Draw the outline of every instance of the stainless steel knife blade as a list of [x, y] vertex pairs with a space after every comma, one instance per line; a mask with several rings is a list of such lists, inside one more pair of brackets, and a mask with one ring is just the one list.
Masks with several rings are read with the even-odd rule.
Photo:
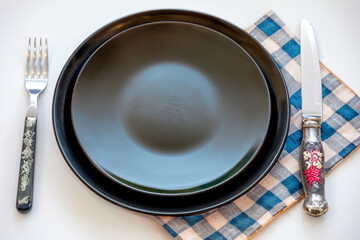
[[301, 67], [302, 89], [301, 93], [302, 95], [302, 110], [303, 118], [315, 117], [316, 118], [322, 119], [322, 94], [321, 79], [320, 70], [317, 47], [315, 37], [313, 30], [311, 26], [307, 20], [303, 20], [301, 23]]

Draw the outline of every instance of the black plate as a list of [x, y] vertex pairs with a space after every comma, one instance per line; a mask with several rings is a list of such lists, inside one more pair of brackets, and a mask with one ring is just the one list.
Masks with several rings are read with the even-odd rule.
[[[289, 124], [289, 100], [284, 81], [280, 72], [272, 58], [260, 44], [244, 31], [220, 19], [204, 14], [186, 11], [174, 10], [161, 10], [140, 13], [116, 21], [102, 28], [91, 36], [80, 45], [67, 62], [60, 76], [54, 93], [53, 110], [53, 121], [55, 134], [61, 151], [67, 163], [77, 176], [93, 191], [105, 199], [118, 205], [134, 210], [146, 213], [168, 215], [181, 215], [202, 212], [219, 206], [229, 202], [247, 192], [261, 180], [270, 170], [278, 158], [283, 148], [287, 135]], [[244, 48], [257, 63], [266, 78], [270, 92], [272, 110], [269, 130], [263, 146], [246, 170], [221, 186], [205, 192], [187, 196], [158, 196], [146, 194], [125, 187], [112, 181], [100, 172], [88, 159], [77, 141], [72, 124], [71, 113], [71, 102], [75, 83], [83, 66], [92, 54], [104, 43], [119, 32], [125, 29], [142, 24], [157, 21], [177, 21], [195, 23], [216, 30], [227, 36]]]
[[76, 83], [72, 100], [72, 112], [73, 126], [79, 142], [89, 159], [109, 178], [128, 187], [151, 194], [162, 195], [186, 195], [208, 190], [218, 186], [231, 179], [242, 171], [256, 155], [264, 142], [270, 119], [270, 98], [266, 82], [262, 73], [251, 57], [237, 44], [227, 37], [211, 29], [195, 24], [170, 21], [162, 21], [133, 27], [118, 34], [99, 48], [86, 63], [81, 72]]

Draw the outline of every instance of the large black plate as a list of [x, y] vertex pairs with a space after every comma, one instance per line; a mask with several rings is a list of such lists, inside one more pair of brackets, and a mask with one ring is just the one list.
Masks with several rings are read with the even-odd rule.
[[128, 187], [151, 194], [160, 195], [187, 195], [209, 190], [228, 181], [245, 169], [258, 152], [264, 142], [270, 121], [270, 98], [266, 82], [262, 73], [251, 57], [237, 44], [227, 37], [211, 29], [195, 24], [170, 21], [164, 21], [145, 24], [121, 32], [98, 49], [87, 62], [77, 80], [72, 99], [72, 116], [74, 129], [80, 144], [90, 160], [106, 175], [113, 180]]
[[[67, 62], [60, 76], [54, 93], [53, 110], [53, 121], [55, 134], [61, 151], [67, 163], [77, 176], [93, 191], [107, 200], [121, 206], [138, 211], [154, 214], [181, 215], [202, 212], [219, 206], [229, 202], [247, 192], [261, 180], [270, 170], [278, 158], [283, 148], [287, 135], [289, 124], [289, 100], [284, 81], [280, 72], [272, 58], [260, 44], [244, 31], [220, 19], [204, 14], [186, 11], [174, 10], [160, 10], [136, 14], [116, 21], [100, 29], [81, 44]], [[121, 31], [137, 25], [156, 21], [175, 21], [195, 23], [218, 31], [227, 36], [244, 48], [257, 63], [266, 78], [270, 92], [272, 109], [269, 130], [263, 146], [258, 154], [245, 171], [226, 183], [219, 187], [208, 191], [188, 196], [154, 196], [129, 189], [112, 181], [100, 172], [89, 160], [78, 143], [73, 129], [71, 115], [71, 101], [75, 83], [82, 68], [88, 59], [101, 45]]]

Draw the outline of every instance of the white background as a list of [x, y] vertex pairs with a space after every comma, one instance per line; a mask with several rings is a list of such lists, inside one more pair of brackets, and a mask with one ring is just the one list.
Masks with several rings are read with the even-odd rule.
[[[51, 108], [53, 91], [60, 72], [66, 61], [78, 45], [94, 31], [113, 20], [139, 11], [166, 8], [194, 10], [211, 14], [224, 19], [242, 28], [249, 26], [269, 10], [273, 9], [295, 34], [299, 36], [299, 24], [302, 18], [308, 19], [313, 26], [318, 40], [320, 60], [356, 92], [360, 94], [359, 70], [360, 66], [360, 0], [299, 0], [295, 1], [265, 0], [259, 1], [223, 0], [219, 1], [205, 0], [201, 1], [191, 0], [174, 1], [170, 0], [112, 0], [93, 1], [89, 0], [60, 0], [56, 1], [44, 0], [0, 0], [0, 107], [1, 111], [0, 126], [0, 239], [103, 239], [171, 239], [170, 235], [150, 216], [130, 211], [109, 203], [96, 195], [81, 183], [65, 163], [55, 141], [51, 120]], [[330, 207], [329, 212], [321, 218], [312, 218], [305, 215], [299, 203], [280, 215], [257, 234], [253, 239], [360, 239], [360, 209], [358, 204], [360, 196], [360, 151], [356, 150], [326, 179], [327, 197]], [[15, 202], [24, 118], [28, 99], [23, 82], [26, 47], [29, 36], [48, 36], [50, 52], [50, 79], [46, 90], [39, 99], [39, 111], [34, 202], [33, 210], [25, 215], [18, 213], [15, 208]]]

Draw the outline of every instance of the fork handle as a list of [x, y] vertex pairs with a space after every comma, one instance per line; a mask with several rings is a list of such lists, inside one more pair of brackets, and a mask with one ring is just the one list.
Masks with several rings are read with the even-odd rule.
[[19, 175], [18, 184], [17, 194], [16, 207], [19, 211], [23, 213], [27, 212], [31, 209], [32, 205], [33, 195], [34, 167], [35, 161], [35, 151], [37, 118], [26, 116], [25, 121], [24, 132], [22, 144], [22, 149], [20, 163]]

